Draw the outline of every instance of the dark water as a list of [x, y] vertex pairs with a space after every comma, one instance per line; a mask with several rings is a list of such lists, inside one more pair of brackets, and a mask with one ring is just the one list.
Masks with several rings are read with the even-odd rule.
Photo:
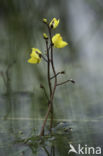
[[[74, 122], [69, 122], [59, 123], [59, 124], [58, 128], [54, 128], [57, 130], [54, 130], [52, 136], [51, 135], [47, 135], [41, 138], [35, 134], [36, 132], [35, 127], [33, 130], [32, 124], [36, 122], [33, 121], [32, 120], [30, 125], [30, 121], [22, 120], [22, 121], [18, 119], [19, 120], [9, 120], [5, 121], [1, 120], [0, 122], [2, 126], [0, 128], [0, 155], [3, 156], [7, 156], [5, 155], [12, 156], [23, 156], [21, 155], [29, 156], [27, 155], [32, 156], [32, 155], [37, 156], [44, 156], [48, 155], [55, 156], [61, 156], [74, 155], [73, 153], [69, 154], [68, 153], [70, 146], [68, 145], [72, 144], [77, 150], [79, 144], [83, 147], [87, 146], [96, 148], [98, 146], [102, 148], [103, 142], [103, 133], [102, 129], [103, 125], [103, 122], [96, 120], [98, 121], [94, 121]], [[20, 123], [19, 128], [17, 125], [18, 121]], [[40, 122], [38, 121], [37, 121], [38, 124]], [[72, 128], [72, 131], [69, 129]], [[92, 154], [94, 155], [96, 156], [96, 154]]]
[[[0, 155], [3, 156], [47, 156], [56, 156], [81, 155], [79, 154], [72, 153], [68, 154], [70, 148], [70, 144], [72, 144], [78, 151], [78, 147], [79, 143], [82, 147], [94, 147], [95, 149], [93, 156], [94, 155], [96, 156], [96, 147], [101, 147], [102, 150], [103, 146], [103, 123], [102, 119], [87, 120], [83, 120], [83, 119], [75, 121], [67, 119], [55, 119], [54, 122], [54, 126], [52, 135], [50, 135], [48, 130], [49, 126], [49, 120], [46, 127], [45, 135], [46, 136], [42, 137], [39, 136], [40, 130], [43, 120], [39, 115], [34, 112], [38, 111], [34, 109], [33, 114], [31, 114], [31, 110], [34, 108], [28, 104], [31, 102], [31, 97], [35, 95], [24, 93], [20, 94], [16, 93], [12, 99], [8, 111], [4, 108], [7, 108], [4, 103], [7, 97], [2, 95], [1, 100], [2, 104], [2, 109], [0, 112], [1, 115], [0, 120]], [[20, 109], [18, 109], [17, 105], [19, 105]], [[85, 149], [83, 149], [83, 152], [85, 152]], [[87, 154], [85, 155], [89, 155], [91, 154]], [[30, 110], [30, 115], [29, 113]]]

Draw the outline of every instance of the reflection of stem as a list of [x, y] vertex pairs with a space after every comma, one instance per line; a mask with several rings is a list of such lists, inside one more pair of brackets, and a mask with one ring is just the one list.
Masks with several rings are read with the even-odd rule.
[[45, 151], [47, 155], [48, 156], [55, 156], [55, 148], [52, 144], [51, 149], [49, 154], [49, 152], [45, 146], [43, 146], [43, 148]]
[[11, 88], [11, 83], [10, 74], [10, 70], [14, 64], [16, 62], [14, 61], [8, 65], [5, 75], [6, 87], [7, 103], [7, 109], [8, 109], [6, 114], [4, 118], [6, 119], [8, 116], [10, 112], [11, 110], [12, 112], [12, 108], [11, 95], [11, 91], [12, 93]]
[[51, 148], [51, 155], [54, 156], [55, 156], [55, 147], [53, 145]]
[[6, 75], [7, 87], [7, 93], [8, 95], [11, 89], [10, 79], [10, 75], [9, 72], [12, 67], [16, 61], [13, 61], [13, 62], [9, 64], [6, 71]]
[[44, 145], [43, 148], [45, 151], [47, 155], [47, 156], [51, 156], [50, 155], [48, 151]]
[[6, 89], [7, 87], [7, 82], [4, 74], [1, 70], [0, 75], [1, 75], [4, 82]]
[[6, 87], [6, 89], [8, 89], [8, 85], [10, 80], [9, 75], [9, 71], [15, 62], [14, 60], [13, 62], [9, 64], [6, 70], [5, 75], [3, 71], [0, 72], [1, 75], [3, 80]]

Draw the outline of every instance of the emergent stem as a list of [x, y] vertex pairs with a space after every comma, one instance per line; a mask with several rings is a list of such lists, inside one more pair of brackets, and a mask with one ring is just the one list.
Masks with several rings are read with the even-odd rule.
[[55, 78], [54, 86], [53, 89], [52, 94], [51, 107], [51, 118], [50, 127], [50, 131], [51, 131], [53, 123], [53, 100], [56, 88], [57, 82], [56, 72], [55, 69], [53, 55], [53, 49], [52, 38], [51, 29], [48, 25], [50, 39], [51, 49], [51, 64], [52, 68]]
[[46, 114], [45, 119], [42, 126], [40, 134], [40, 136], [43, 136], [44, 134], [44, 129], [49, 115], [49, 113], [51, 110], [51, 104], [49, 103], [48, 109]]
[[48, 82], [50, 93], [50, 98], [52, 94], [52, 88], [50, 78], [50, 58], [48, 46], [48, 40], [46, 40], [46, 45], [47, 53], [48, 65], [47, 70], [48, 78]]
[[51, 106], [52, 91], [52, 87], [50, 79], [50, 58], [48, 44], [48, 39], [45, 40], [46, 42], [47, 56], [48, 61], [47, 62], [47, 73], [48, 79], [48, 83], [50, 94], [50, 101], [48, 98], [48, 106], [49, 104], [48, 108], [47, 113], [44, 120], [41, 130], [40, 134], [41, 136], [44, 135], [44, 130], [48, 117], [50, 110], [51, 112], [51, 108], [52, 104]]
[[68, 82], [76, 83], [75, 82], [75, 81], [71, 79], [70, 79], [68, 80], [67, 80], [63, 82], [57, 84], [56, 86], [62, 85]]
[[61, 74], [65, 74], [65, 72], [63, 71], [57, 73], [55, 73], [57, 74], [53, 76], [49, 79], [52, 79], [56, 77]]

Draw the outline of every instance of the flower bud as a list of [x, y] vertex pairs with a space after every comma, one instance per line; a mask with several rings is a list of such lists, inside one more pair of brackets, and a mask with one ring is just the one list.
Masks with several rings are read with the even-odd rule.
[[76, 82], [72, 79], [69, 80], [73, 83], [74, 83]]
[[61, 74], [65, 74], [65, 71], [61, 71]]
[[43, 21], [46, 25], [47, 23], [47, 19], [45, 18], [43, 18]]
[[43, 33], [43, 35], [44, 39], [48, 39], [48, 37], [46, 33]]

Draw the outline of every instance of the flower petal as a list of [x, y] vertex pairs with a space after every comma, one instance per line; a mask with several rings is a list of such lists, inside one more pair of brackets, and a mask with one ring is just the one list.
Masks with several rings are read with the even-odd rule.
[[38, 63], [38, 59], [36, 59], [32, 57], [29, 59], [28, 58], [28, 63], [34, 64]]
[[68, 46], [68, 43], [64, 41], [63, 40], [60, 34], [57, 34], [52, 37], [52, 41], [54, 45], [55, 48], [62, 48], [66, 46], [67, 44]]
[[41, 52], [39, 49], [33, 48], [32, 49], [32, 53], [30, 55], [31, 57], [28, 61], [28, 63], [37, 64], [35, 63], [40, 63], [41, 59], [40, 55], [38, 55], [42, 53]]
[[55, 48], [63, 48], [68, 45], [68, 43], [64, 41], [59, 41], [61, 42], [58, 42], [55, 44], [54, 45]]

